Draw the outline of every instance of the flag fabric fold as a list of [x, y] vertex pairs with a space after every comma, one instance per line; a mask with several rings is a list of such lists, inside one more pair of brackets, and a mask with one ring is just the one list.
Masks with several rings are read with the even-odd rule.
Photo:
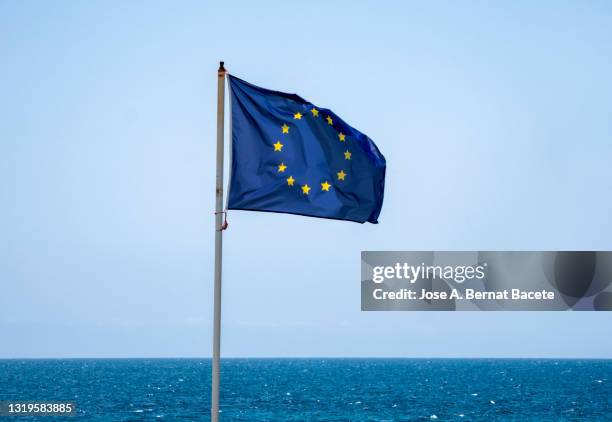
[[371, 139], [345, 122], [329, 109], [316, 106], [295, 94], [289, 94], [258, 87], [229, 74], [229, 82], [231, 98], [231, 164], [228, 209], [275, 212], [349, 221], [377, 223], [383, 202], [386, 162], [384, 157]]

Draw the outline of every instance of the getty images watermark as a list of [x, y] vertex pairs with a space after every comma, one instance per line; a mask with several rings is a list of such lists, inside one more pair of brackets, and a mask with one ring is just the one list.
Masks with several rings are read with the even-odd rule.
[[591, 251], [487, 252], [401, 252], [363, 251], [362, 256], [362, 292], [361, 306], [363, 311], [406, 310], [612, 310], [612, 252]]

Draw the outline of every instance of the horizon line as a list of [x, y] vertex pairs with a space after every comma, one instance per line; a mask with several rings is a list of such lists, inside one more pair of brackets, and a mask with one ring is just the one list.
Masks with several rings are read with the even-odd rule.
[[[337, 360], [348, 359], [397, 360], [612, 360], [612, 357], [563, 357], [529, 356], [524, 357], [512, 356], [485, 356], [475, 357], [471, 356], [449, 357], [438, 356], [430, 357], [416, 356], [418, 357], [392, 356], [254, 356], [250, 357], [240, 356], [230, 356], [226, 357], [222, 357], [221, 360], [243, 360], [247, 359], [256, 360], [287, 360], [291, 359], [300, 360], [318, 360], [322, 359]], [[153, 357], [134, 356], [130, 357], [0, 357], [0, 361], [11, 360], [213, 360], [210, 356], [201, 357], [193, 356], [159, 356]]]

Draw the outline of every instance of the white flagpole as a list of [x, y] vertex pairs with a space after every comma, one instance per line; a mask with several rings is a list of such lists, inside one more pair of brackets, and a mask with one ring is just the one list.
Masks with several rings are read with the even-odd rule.
[[224, 107], [225, 79], [226, 71], [222, 60], [218, 70], [217, 127], [216, 175], [216, 197], [215, 220], [215, 253], [214, 276], [214, 312], [212, 366], [211, 407], [211, 422], [218, 422], [219, 415], [220, 358], [221, 304], [222, 249], [222, 236], [224, 220], [223, 209], [223, 178], [224, 144]]

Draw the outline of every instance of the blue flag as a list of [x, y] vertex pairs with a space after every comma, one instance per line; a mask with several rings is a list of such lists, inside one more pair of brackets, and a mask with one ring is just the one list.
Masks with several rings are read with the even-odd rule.
[[295, 94], [289, 94], [258, 87], [236, 77], [229, 75], [231, 98], [231, 123], [232, 139], [230, 183], [228, 209], [276, 212], [350, 221], [377, 223], [383, 201], [386, 164], [385, 159], [372, 140], [362, 133], [350, 126], [329, 109], [316, 106]]

